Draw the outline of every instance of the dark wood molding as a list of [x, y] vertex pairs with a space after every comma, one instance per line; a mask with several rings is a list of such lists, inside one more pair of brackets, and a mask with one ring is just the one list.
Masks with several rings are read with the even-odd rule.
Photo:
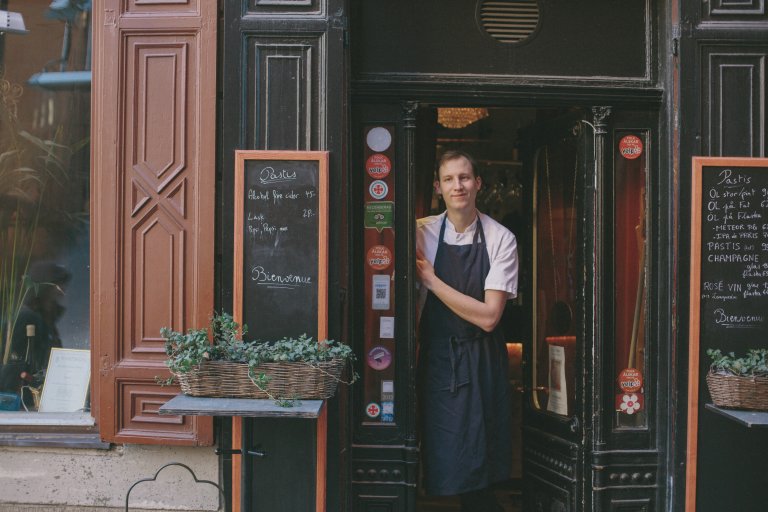
[[416, 75], [387, 75], [356, 76], [351, 85], [353, 97], [357, 100], [397, 101], [408, 100], [429, 103], [495, 105], [503, 104], [524, 106], [535, 100], [545, 106], [591, 106], [598, 102], [619, 106], [634, 106], [648, 108], [661, 108], [665, 90], [647, 81], [642, 82], [559, 80], [528, 80], [511, 77], [464, 76]]

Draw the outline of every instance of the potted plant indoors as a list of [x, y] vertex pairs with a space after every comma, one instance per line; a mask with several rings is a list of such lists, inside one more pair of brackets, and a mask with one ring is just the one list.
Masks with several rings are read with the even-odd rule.
[[719, 407], [743, 409], [768, 410], [768, 349], [750, 349], [744, 357], [738, 357], [732, 352], [724, 354], [718, 349], [707, 349], [707, 355], [713, 360], [706, 378], [708, 387], [714, 403]]
[[240, 327], [229, 314], [223, 313], [212, 316], [209, 329], [190, 329], [185, 334], [165, 328], [161, 329], [168, 358], [166, 363], [173, 376], [165, 382], [178, 381], [183, 393], [192, 396], [250, 398], [267, 398], [275, 400], [282, 405], [289, 405], [296, 399], [324, 399], [334, 395], [338, 382], [350, 384], [357, 378], [353, 371], [351, 381], [342, 380], [343, 369], [355, 359], [351, 347], [332, 340], [318, 341], [305, 335], [266, 342], [247, 342], [242, 339], [247, 333], [247, 326]]

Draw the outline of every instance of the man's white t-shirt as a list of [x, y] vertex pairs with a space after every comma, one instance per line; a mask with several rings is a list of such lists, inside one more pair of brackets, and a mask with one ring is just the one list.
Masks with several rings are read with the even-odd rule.
[[[506, 291], [510, 300], [517, 296], [518, 272], [517, 242], [515, 236], [505, 227], [490, 217], [482, 213], [478, 212], [479, 219], [482, 223], [490, 265], [490, 269], [485, 281], [484, 289]], [[417, 247], [426, 259], [433, 265], [438, 247], [441, 224], [446, 215], [445, 212], [439, 215], [418, 219], [416, 237]], [[444, 242], [450, 245], [467, 245], [473, 242], [477, 227], [477, 219], [462, 233], [458, 233], [450, 220], [446, 218], [446, 226], [444, 236]], [[419, 311], [421, 311], [427, 296], [427, 289], [421, 286], [419, 296]]]

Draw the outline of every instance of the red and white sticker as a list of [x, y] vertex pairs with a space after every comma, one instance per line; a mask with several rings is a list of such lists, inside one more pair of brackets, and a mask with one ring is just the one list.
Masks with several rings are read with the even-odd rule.
[[381, 411], [380, 407], [377, 403], [373, 402], [369, 403], [366, 407], [366, 415], [370, 418], [377, 418], [379, 415]]
[[388, 185], [384, 181], [380, 180], [375, 180], [370, 184], [369, 188], [369, 192], [371, 196], [375, 199], [382, 199], [386, 197], [388, 193]]
[[366, 171], [368, 175], [375, 179], [382, 179], [387, 177], [391, 171], [391, 161], [386, 155], [379, 153], [375, 153], [368, 157], [366, 164]]
[[392, 258], [392, 253], [385, 245], [375, 245], [368, 250], [366, 259], [369, 266], [375, 270], [384, 270], [391, 266]]
[[632, 415], [643, 409], [644, 398], [642, 393], [627, 393], [625, 394], [620, 394], [616, 395], [616, 411], [630, 415]]
[[627, 393], [633, 393], [640, 390], [643, 385], [643, 378], [641, 373], [638, 369], [632, 368], [624, 368], [619, 374], [618, 379], [618, 385], [622, 392]]
[[638, 136], [632, 135], [625, 135], [619, 142], [619, 153], [626, 159], [632, 160], [641, 156], [643, 152], [643, 142]]

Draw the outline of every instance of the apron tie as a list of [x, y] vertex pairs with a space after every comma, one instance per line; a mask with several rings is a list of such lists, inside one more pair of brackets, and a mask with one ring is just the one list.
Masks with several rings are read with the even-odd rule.
[[451, 336], [449, 339], [449, 355], [451, 368], [450, 391], [452, 393], [456, 393], [457, 389], [457, 385], [456, 378], [458, 358], [456, 352], [458, 342], [456, 336]]
[[472, 357], [472, 353], [466, 350], [466, 343], [481, 339], [482, 335], [478, 335], [467, 337], [450, 336], [448, 341], [449, 355], [451, 369], [450, 388], [449, 387], [451, 393], [456, 393], [458, 388], [457, 375], [462, 357], [468, 354], [471, 359]]

